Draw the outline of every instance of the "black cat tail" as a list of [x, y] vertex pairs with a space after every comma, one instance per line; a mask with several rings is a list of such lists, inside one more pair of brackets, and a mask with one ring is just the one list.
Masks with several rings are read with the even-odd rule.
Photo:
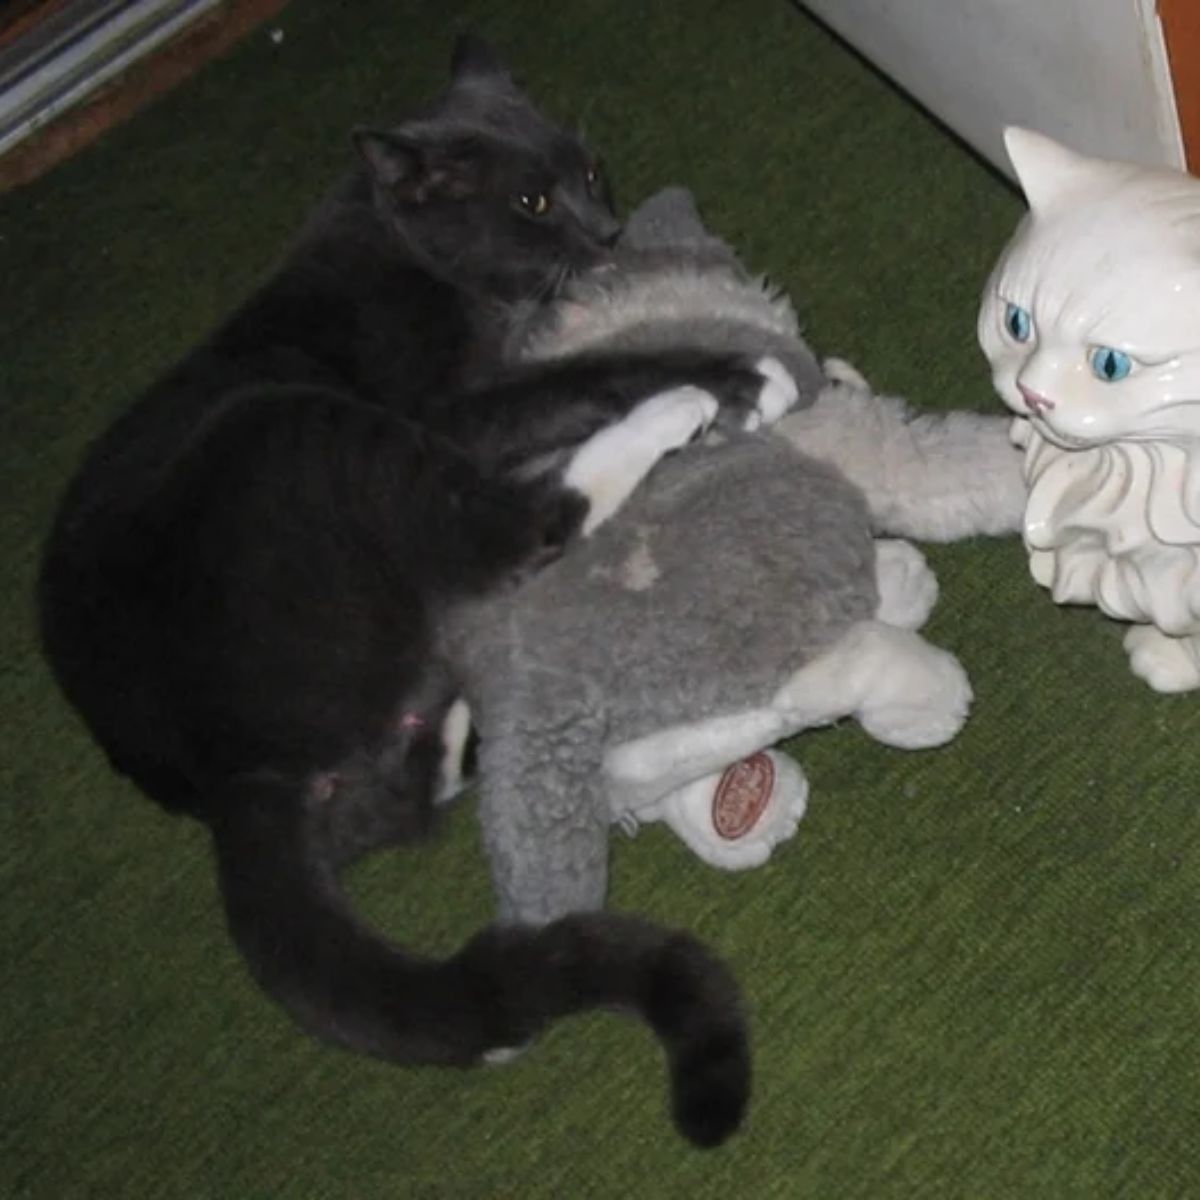
[[738, 987], [725, 965], [689, 935], [616, 913], [577, 914], [542, 927], [488, 926], [445, 962], [415, 957], [376, 934], [354, 914], [332, 868], [324, 864], [313, 800], [302, 801], [290, 782], [258, 776], [231, 784], [211, 822], [228, 921], [234, 939], [258, 983], [312, 1035], [360, 1052], [405, 1064], [473, 1065], [492, 1053], [525, 1045], [554, 1019], [594, 1008], [617, 1007], [639, 1014], [659, 1036], [669, 1062], [674, 1120], [682, 1133], [697, 1146], [716, 1146], [739, 1127], [750, 1093], [750, 1048]]

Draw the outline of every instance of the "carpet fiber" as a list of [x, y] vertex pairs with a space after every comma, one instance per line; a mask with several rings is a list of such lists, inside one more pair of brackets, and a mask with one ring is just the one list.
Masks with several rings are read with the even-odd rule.
[[[1118, 628], [1092, 612], [1059, 610], [1031, 582], [1017, 541], [976, 541], [930, 551], [943, 594], [928, 634], [963, 658], [978, 694], [971, 722], [948, 748], [916, 754], [882, 748], [848, 725], [792, 742], [814, 789], [801, 833], [764, 868], [733, 877], [705, 867], [660, 827], [614, 844], [612, 903], [690, 926], [732, 960], [752, 1003], [758, 1072], [746, 1129], [719, 1153], [690, 1151], [669, 1126], [659, 1050], [647, 1032], [612, 1015], [565, 1022], [513, 1066], [470, 1073], [395, 1070], [307, 1042], [257, 993], [225, 939], [203, 831], [162, 815], [112, 775], [57, 696], [35, 650], [29, 600], [39, 541], [72, 464], [104, 423], [250, 289], [345, 157], [349, 126], [394, 117], [439, 85], [454, 33], [470, 27], [492, 36], [550, 110], [580, 120], [611, 166], [626, 204], [669, 181], [689, 183], [710, 223], [794, 294], [816, 347], [852, 359], [876, 385], [926, 405], [1000, 411], [974, 340], [975, 303], [990, 264], [1022, 210], [1016, 193], [819, 26], [784, 0], [571, 0], [293, 2], [276, 22], [162, 102], [38, 183], [0, 200], [0, 550], [9, 582], [0, 598], [0, 885], [4, 959], [0, 1019], [0, 1196], [263, 1200], [497, 1197], [1137, 1198], [1200, 1195], [1200, 1089], [1197, 1080], [1200, 697], [1159, 698], [1127, 672]], [[433, 848], [378, 857], [355, 875], [353, 888], [375, 920], [423, 949], [447, 951], [488, 916], [488, 883], [469, 806]]]

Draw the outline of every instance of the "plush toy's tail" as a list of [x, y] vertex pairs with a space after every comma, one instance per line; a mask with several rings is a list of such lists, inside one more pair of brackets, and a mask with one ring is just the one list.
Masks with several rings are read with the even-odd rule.
[[727, 968], [690, 935], [668, 931], [640, 919], [611, 913], [577, 914], [541, 927], [499, 926], [487, 927], [445, 962], [418, 958], [379, 937], [354, 915], [332, 869], [323, 864], [308, 817], [285, 782], [252, 778], [237, 784], [212, 825], [229, 927], [256, 980], [303, 1028], [325, 1040], [397, 1063], [471, 1065], [524, 1045], [556, 1018], [598, 1007], [618, 1007], [638, 1013], [659, 1036], [669, 1061], [674, 1119], [681, 1132], [697, 1146], [717, 1146], [738, 1127], [748, 1101], [751, 1053], [738, 988]]
[[1008, 432], [1012, 417], [968, 412], [916, 413], [897, 397], [876, 395], [858, 372], [842, 360], [830, 359], [824, 365], [829, 382], [812, 407], [788, 414], [774, 427], [799, 449], [838, 467], [864, 493], [878, 533], [934, 541], [949, 541], [978, 534], [997, 535], [1016, 532], [1021, 528], [1027, 493], [1022, 471], [1022, 454], [1011, 443]]

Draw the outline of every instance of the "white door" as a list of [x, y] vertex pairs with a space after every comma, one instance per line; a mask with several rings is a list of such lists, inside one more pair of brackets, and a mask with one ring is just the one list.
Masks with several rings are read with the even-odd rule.
[[804, 0], [804, 6], [874, 63], [991, 162], [1011, 174], [1002, 145], [1002, 128], [1008, 124], [1024, 125], [1045, 133], [1087, 154], [1152, 164], [1184, 166], [1184, 151], [1156, 0]]

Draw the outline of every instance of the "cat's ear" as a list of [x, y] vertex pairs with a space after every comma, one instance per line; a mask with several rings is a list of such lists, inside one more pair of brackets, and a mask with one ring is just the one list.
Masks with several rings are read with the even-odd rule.
[[453, 139], [425, 138], [402, 129], [385, 131], [360, 128], [352, 132], [352, 141], [377, 183], [394, 198], [403, 202], [419, 204], [435, 199], [463, 199], [478, 192], [481, 185], [481, 167], [478, 154], [469, 139]]
[[456, 83], [466, 80], [480, 80], [487, 79], [512, 84], [513, 78], [492, 47], [485, 39], [473, 34], [463, 34], [456, 39], [451, 61], [451, 78]]
[[376, 182], [388, 190], [393, 189], [404, 180], [412, 178], [419, 170], [419, 150], [416, 144], [392, 132], [359, 127], [351, 132], [351, 141], [366, 164]]
[[1084, 156], [1037, 132], [1011, 125], [1004, 132], [1005, 146], [1019, 182], [1031, 209], [1036, 213], [1046, 211], [1096, 187], [1105, 171], [1113, 165]]

